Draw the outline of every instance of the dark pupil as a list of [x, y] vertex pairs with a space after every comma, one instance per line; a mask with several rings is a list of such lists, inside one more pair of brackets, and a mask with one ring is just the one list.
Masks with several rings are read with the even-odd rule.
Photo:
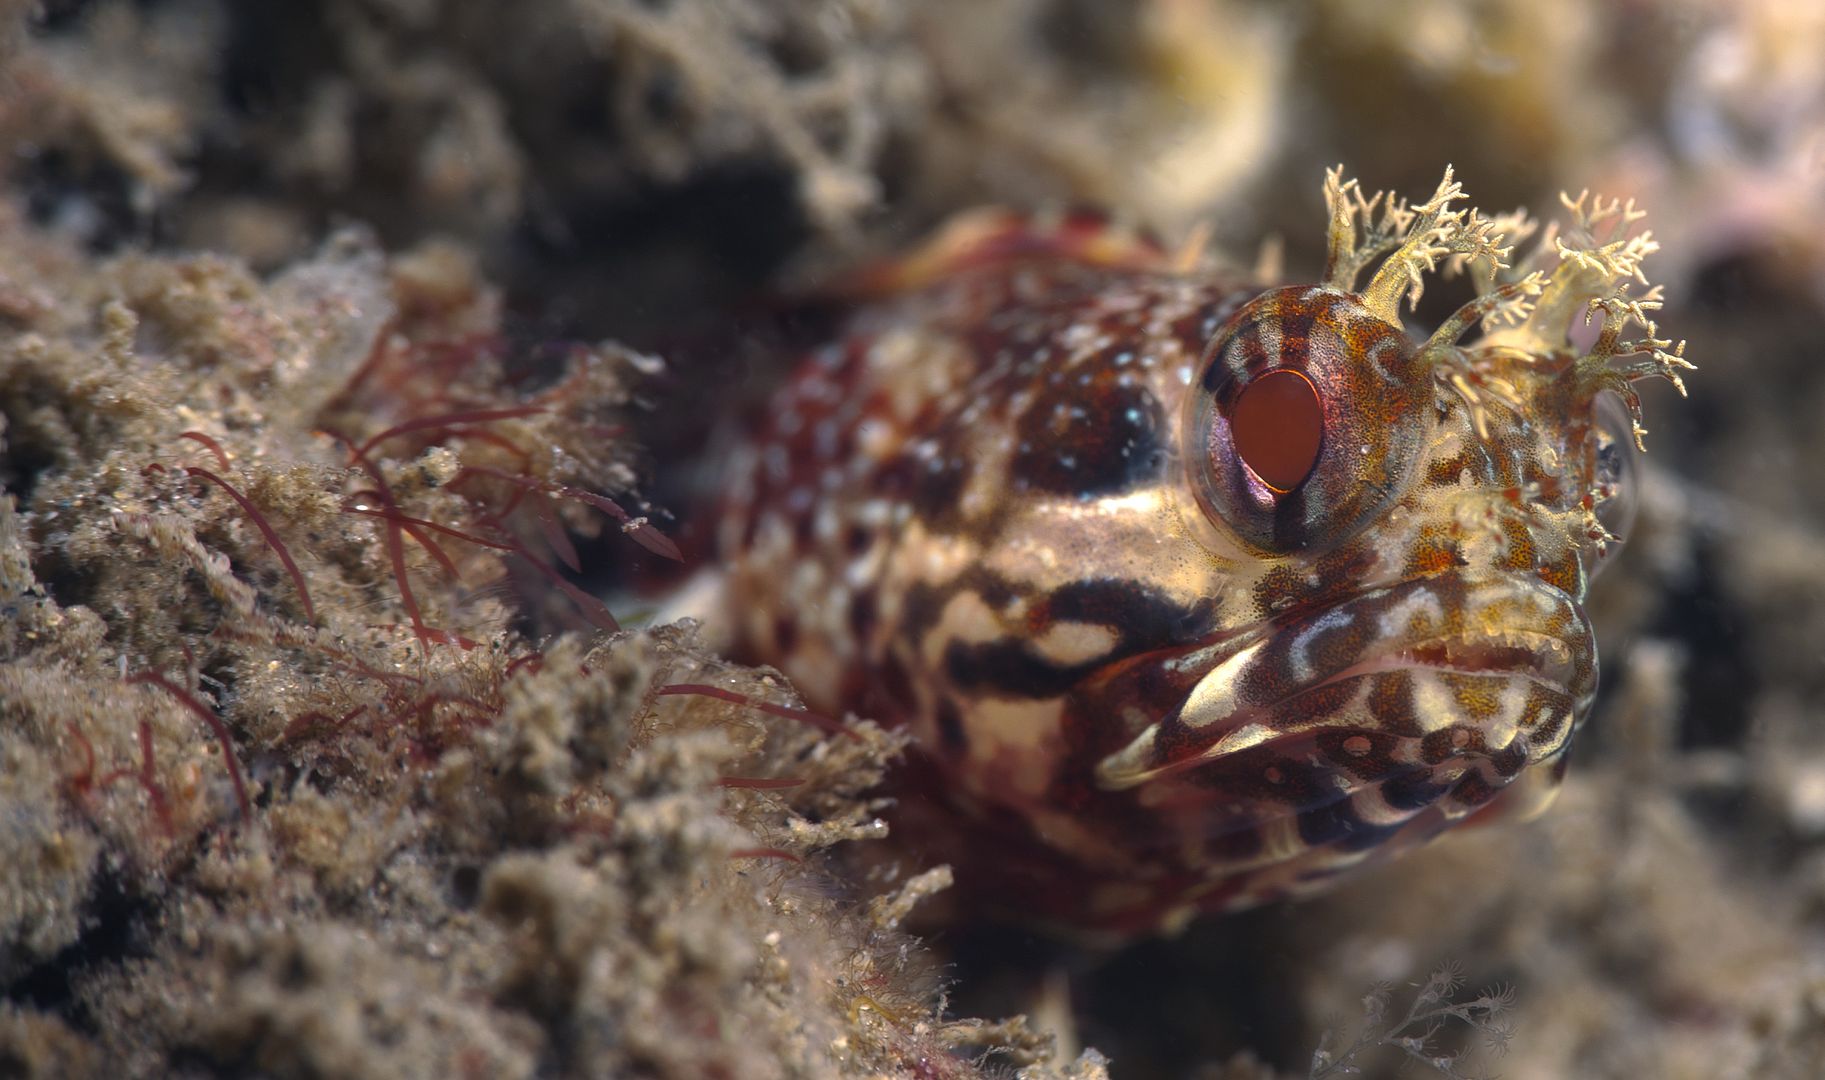
[[1309, 476], [1316, 463], [1322, 444], [1324, 425], [1322, 405], [1316, 388], [1306, 376], [1290, 369], [1276, 369], [1257, 378], [1242, 391], [1231, 412], [1230, 426], [1233, 445], [1245, 464], [1272, 490], [1283, 495], [1298, 487]]

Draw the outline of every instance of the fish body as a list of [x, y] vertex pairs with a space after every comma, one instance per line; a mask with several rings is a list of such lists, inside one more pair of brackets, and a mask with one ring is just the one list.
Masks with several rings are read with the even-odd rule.
[[[1478, 812], [1537, 808], [1564, 774], [1567, 747], [1595, 695], [1598, 657], [1582, 603], [1589, 576], [1615, 546], [1629, 481], [1631, 380], [1681, 365], [1625, 290], [1651, 240], [1623, 236], [1602, 202], [1576, 209], [1569, 256], [1550, 272], [1509, 265], [1498, 224], [1450, 207], [1459, 194], [1451, 176], [1417, 208], [1330, 177], [1331, 260], [1320, 283], [1277, 287], [1189, 261], [1091, 219], [978, 215], [866, 282], [870, 297], [773, 399], [761, 428], [733, 454], [718, 533], [725, 611], [745, 656], [783, 669], [813, 708], [872, 716], [914, 733], [919, 794], [901, 815], [914, 844], [956, 865], [960, 884], [982, 903], [1047, 924], [1120, 937], [1319, 888], [1346, 871], [1410, 848]], [[1480, 295], [1427, 341], [1411, 337], [1397, 315], [1425, 266], [1456, 254], [1479, 277]], [[1604, 323], [1595, 347], [1571, 346], [1566, 325], [1595, 299]], [[1621, 331], [1638, 321], [1647, 337], [1624, 343]]]

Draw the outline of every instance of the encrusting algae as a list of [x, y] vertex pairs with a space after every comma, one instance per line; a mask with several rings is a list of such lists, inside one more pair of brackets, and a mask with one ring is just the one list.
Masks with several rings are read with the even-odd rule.
[[939, 878], [913, 878], [871, 904], [815, 869], [821, 851], [885, 832], [871, 790], [904, 741], [864, 721], [837, 728], [804, 713], [776, 680], [710, 659], [682, 627], [629, 634], [605, 626], [528, 640], [526, 620], [612, 620], [556, 567], [576, 558], [567, 535], [610, 525], [662, 552], [670, 543], [610, 500], [634, 475], [610, 430], [648, 360], [611, 346], [570, 349], [559, 372], [534, 385], [511, 380], [489, 290], [443, 248], [386, 260], [357, 234], [262, 282], [226, 259], [132, 256], [94, 266], [14, 218], [0, 236], [10, 266], [37, 265], [46, 303], [13, 317], [0, 350], [9, 494], [0, 512], [6, 614], [0, 684], [7, 880], [0, 887], [0, 983], [11, 988], [0, 1040], [6, 1071], [75, 1076], [105, 1061], [133, 1076], [200, 1067], [290, 1075], [622, 1074], [640, 1068], [685, 1075], [866, 1074], [928, 1060], [931, 1076], [973, 1073], [958, 1047], [998, 1050], [1011, 1062], [1046, 1062], [1050, 1041], [1021, 1027], [944, 1019], [936, 982], [898, 920]]

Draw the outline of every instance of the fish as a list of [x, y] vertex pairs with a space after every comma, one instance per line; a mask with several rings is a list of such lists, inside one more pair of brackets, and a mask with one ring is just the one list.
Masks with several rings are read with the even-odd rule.
[[[910, 732], [914, 749], [893, 824], [924, 857], [950, 862], [970, 903], [1038, 925], [1118, 939], [1179, 928], [1193, 916], [1309, 894], [1465, 822], [1538, 813], [1563, 780], [1571, 741], [1592, 707], [1599, 669], [1585, 591], [1628, 533], [1642, 427], [1637, 381], [1662, 376], [1683, 392], [1684, 346], [1659, 337], [1642, 263], [1657, 247], [1632, 201], [1567, 195], [1561, 223], [1470, 210], [1451, 169], [1423, 203], [1366, 191], [1339, 168], [1326, 172], [1327, 253], [1317, 282], [1285, 285], [1085, 213], [972, 212], [909, 254], [857, 274], [842, 323], [800, 362], [725, 462], [714, 528], [719, 605], [740, 657], [783, 671], [814, 710], [855, 713]], [[1473, 296], [1424, 335], [1405, 325], [1430, 279], [1467, 278]]]

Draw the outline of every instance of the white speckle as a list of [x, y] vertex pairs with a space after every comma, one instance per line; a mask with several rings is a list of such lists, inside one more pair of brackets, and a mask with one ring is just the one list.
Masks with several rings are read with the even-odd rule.
[[[1241, 677], [1256, 660], [1264, 645], [1258, 641], [1225, 660], [1201, 678], [1182, 708], [1180, 720], [1187, 727], [1200, 728], [1230, 717], [1237, 708], [1236, 687]], [[1225, 746], [1231, 745], [1228, 740], [1241, 737], [1239, 733], [1233, 733], [1225, 739]]]
[[1061, 666], [1083, 663], [1107, 655], [1119, 642], [1119, 636], [1113, 628], [1101, 624], [1077, 622], [1061, 622], [1053, 625], [1043, 634], [1032, 641], [1032, 646], [1048, 660]]
[[1258, 325], [1258, 339], [1268, 360], [1268, 367], [1279, 367], [1283, 358], [1283, 342], [1279, 325], [1271, 320], [1262, 320]]
[[888, 453], [893, 432], [889, 425], [877, 419], [866, 419], [857, 426], [857, 437], [860, 448], [867, 457], [879, 460]]

